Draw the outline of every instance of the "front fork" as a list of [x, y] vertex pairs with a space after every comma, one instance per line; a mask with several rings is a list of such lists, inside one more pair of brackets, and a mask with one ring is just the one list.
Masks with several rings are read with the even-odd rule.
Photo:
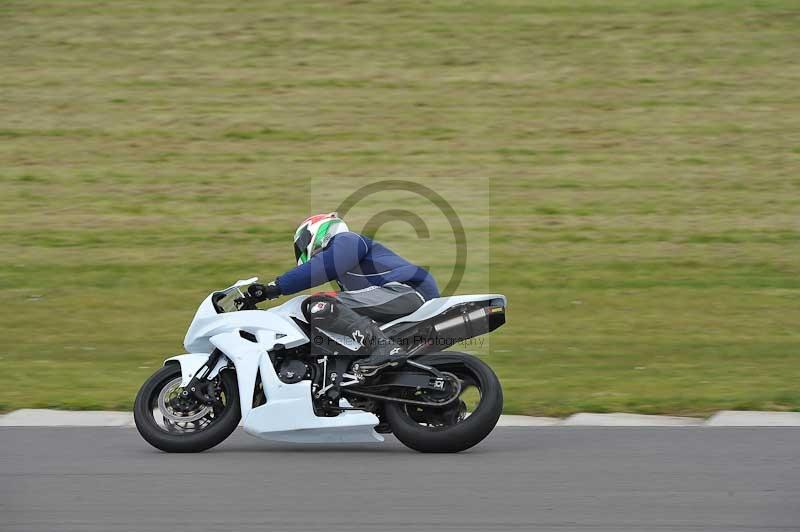
[[201, 366], [183, 389], [181, 395], [188, 398], [191, 394], [203, 404], [212, 405], [219, 405], [220, 401], [213, 389], [214, 383], [206, 378], [217, 365], [223, 355], [219, 349], [214, 349], [205, 363]]

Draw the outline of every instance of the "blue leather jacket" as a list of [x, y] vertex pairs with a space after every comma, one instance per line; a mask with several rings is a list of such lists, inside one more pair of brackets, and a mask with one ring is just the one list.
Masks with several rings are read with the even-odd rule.
[[349, 291], [362, 289], [371, 286], [381, 286], [390, 282], [400, 282], [408, 285], [416, 290], [427, 300], [439, 297], [439, 291], [432, 275], [425, 270], [407, 261], [381, 244], [355, 232], [344, 232], [334, 236], [324, 250], [318, 253], [307, 262], [283, 274], [276, 279], [276, 283], [282, 294], [289, 295], [317, 286], [329, 281], [336, 281], [343, 290]]

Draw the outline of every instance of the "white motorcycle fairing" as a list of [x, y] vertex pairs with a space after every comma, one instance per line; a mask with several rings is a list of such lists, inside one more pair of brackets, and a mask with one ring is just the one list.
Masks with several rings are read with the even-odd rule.
[[[179, 362], [181, 368], [182, 376], [181, 387], [185, 387], [210, 357], [210, 353], [192, 353], [174, 356], [165, 360], [164, 365], [173, 361]], [[214, 378], [218, 375], [220, 370], [228, 364], [228, 360], [223, 354], [207, 376], [209, 380]]]
[[[383, 441], [383, 437], [373, 429], [379, 422], [378, 417], [368, 412], [347, 410], [334, 417], [316, 416], [313, 408], [311, 382], [306, 380], [290, 384], [280, 380], [268, 353], [278, 344], [288, 349], [306, 343], [310, 340], [294, 320], [306, 321], [301, 309], [301, 303], [308, 296], [297, 296], [280, 305], [267, 310], [249, 310], [219, 313], [215, 307], [212, 293], [201, 304], [186, 334], [184, 346], [189, 353], [167, 359], [165, 363], [180, 363], [183, 386], [187, 385], [208, 359], [213, 349], [218, 349], [224, 354], [205, 378], [212, 379], [230, 362], [234, 365], [237, 377], [244, 431], [260, 438], [287, 442], [306, 443], [359, 442]], [[477, 296], [457, 296], [429, 301], [414, 313], [382, 327], [406, 321], [421, 321], [458, 303], [500, 298], [505, 299], [502, 295], [481, 295]], [[253, 399], [257, 377], [260, 373], [266, 403], [253, 408]], [[241, 292], [241, 288], [256, 282], [257, 278], [241, 280], [222, 292], [234, 295]], [[341, 406], [348, 406], [343, 398]]]
[[[218, 349], [224, 354], [206, 378], [214, 378], [229, 361], [233, 363], [237, 376], [243, 427], [246, 432], [261, 438], [280, 441], [302, 443], [364, 442], [384, 440], [373, 428], [379, 423], [377, 416], [368, 412], [346, 411], [335, 417], [319, 417], [314, 414], [311, 397], [311, 382], [307, 380], [292, 384], [284, 383], [279, 379], [268, 353], [279, 343], [288, 349], [310, 341], [292, 317], [305, 321], [300, 305], [306, 296], [298, 296], [277, 307], [264, 311], [260, 310], [218, 313], [212, 304], [212, 293], [201, 304], [187, 332], [184, 345], [190, 353], [169, 358], [164, 363], [177, 362], [181, 365], [182, 385], [186, 385], [209, 358], [211, 351]], [[253, 409], [252, 405], [257, 377], [260, 372], [266, 403]], [[238, 281], [229, 290], [250, 285], [258, 279]], [[254, 335], [256, 342], [243, 338], [241, 331]]]

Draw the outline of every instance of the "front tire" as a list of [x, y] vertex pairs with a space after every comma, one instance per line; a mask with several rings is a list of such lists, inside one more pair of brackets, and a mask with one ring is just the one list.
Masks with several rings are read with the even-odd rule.
[[[214, 407], [175, 398], [167, 402], [166, 397], [176, 390], [181, 378], [181, 370], [179, 364], [168, 364], [160, 369], [147, 380], [137, 394], [134, 406], [134, 418], [137, 429], [142, 437], [153, 446], [165, 452], [178, 453], [200, 452], [211, 448], [222, 442], [235, 430], [241, 418], [241, 413], [237, 381], [235, 372], [226, 370], [220, 372], [214, 383], [218, 388], [222, 404]], [[162, 424], [157, 421], [160, 416]], [[179, 410], [171, 410], [180, 406]]]
[[[500, 382], [491, 368], [478, 358], [464, 353], [440, 353], [413, 359], [422, 364], [435, 367], [440, 371], [454, 373], [467, 385], [479, 388], [480, 400], [474, 411], [467, 417], [460, 415], [450, 416], [451, 423], [440, 421], [449, 418], [446, 414], [438, 414], [435, 409], [419, 412], [404, 404], [395, 402], [384, 402], [384, 414], [395, 436], [405, 445], [420, 452], [431, 453], [454, 453], [468, 449], [479, 443], [493, 430], [502, 412], [503, 404], [503, 396]], [[435, 418], [441, 420], [432, 424], [428, 422]], [[457, 399], [456, 404], [461, 403], [463, 409], [464, 403]]]

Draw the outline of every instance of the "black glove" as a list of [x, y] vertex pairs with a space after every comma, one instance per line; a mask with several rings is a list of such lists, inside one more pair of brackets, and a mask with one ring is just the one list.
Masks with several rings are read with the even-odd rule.
[[281, 296], [281, 293], [275, 282], [265, 285], [258, 283], [253, 284], [248, 287], [248, 295], [256, 302], [262, 302], [260, 301], [275, 299]]

